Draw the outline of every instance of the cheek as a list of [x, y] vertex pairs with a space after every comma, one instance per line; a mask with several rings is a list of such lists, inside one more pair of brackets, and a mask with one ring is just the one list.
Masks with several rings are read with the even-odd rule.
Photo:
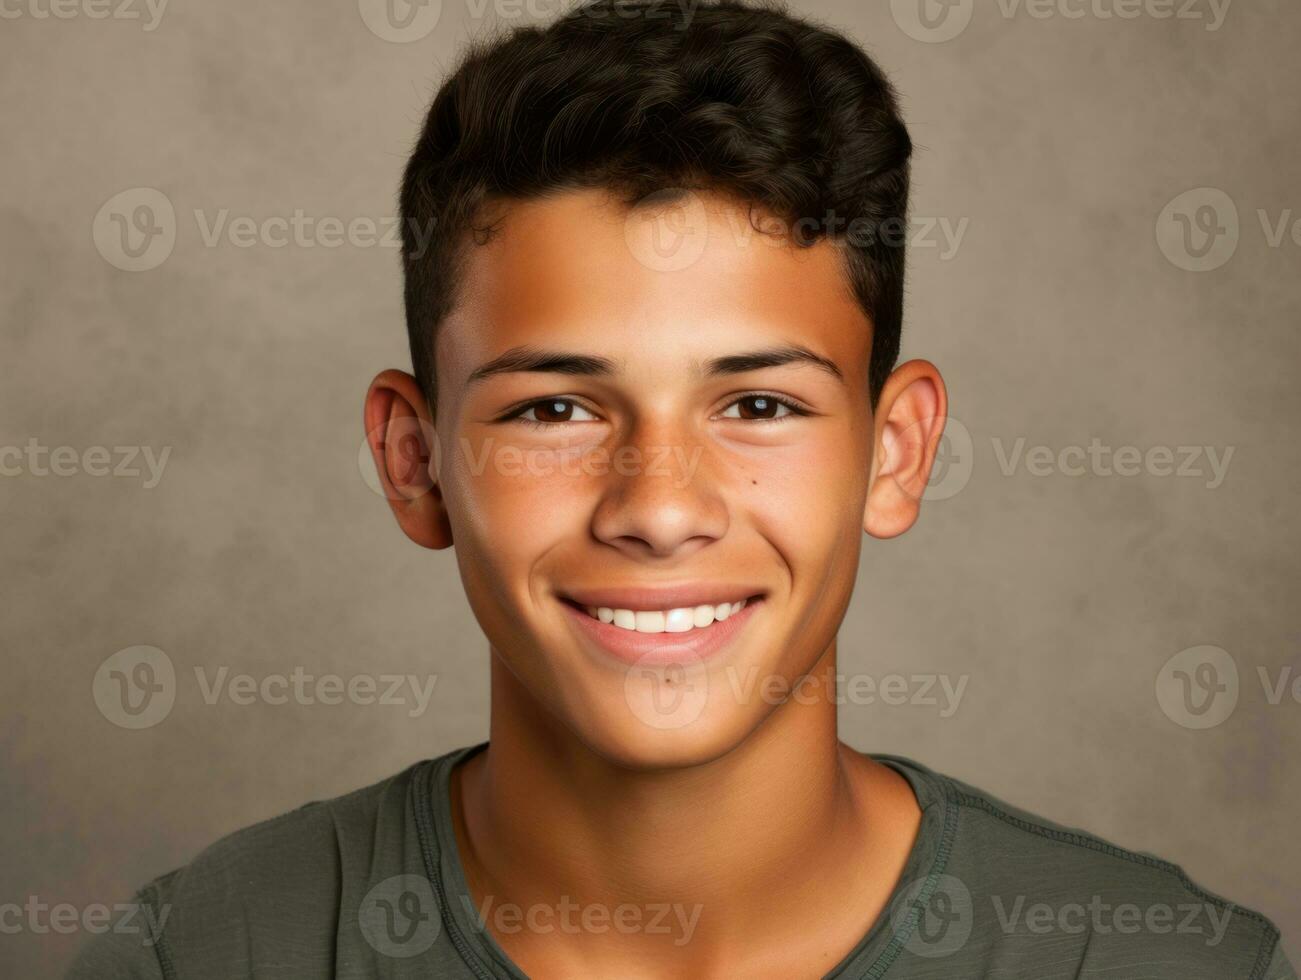
[[475, 562], [517, 575], [552, 549], [587, 533], [594, 495], [599, 492], [580, 467], [576, 453], [481, 440], [464, 442], [455, 459], [447, 460], [442, 472], [443, 488], [458, 552], [473, 552]]
[[853, 591], [863, 535], [862, 527], [870, 467], [869, 446], [849, 433], [828, 433], [774, 451], [771, 447], [747, 461], [744, 478], [735, 485], [738, 500], [748, 513], [748, 519], [785, 568], [791, 592], [783, 638], [772, 646], [772, 656], [785, 665], [780, 671], [799, 672], [832, 641]]
[[793, 561], [799, 556], [816, 560], [861, 530], [870, 467], [869, 448], [853, 433], [832, 430], [828, 425], [825, 431], [812, 430], [807, 437], [781, 446], [750, 447], [736, 458], [725, 462], [724, 467], [733, 496], [750, 515], [768, 540]]
[[[679, 482], [673, 484], [684, 500], [722, 497], [731, 513], [732, 549], [749, 552], [755, 530], [779, 555], [801, 587], [818, 577], [838, 575], [844, 560], [856, 557], [869, 469], [868, 447], [853, 431], [829, 425], [810, 429], [782, 443], [774, 439], [765, 444], [717, 443], [701, 447], [701, 454], [689, 462], [693, 472], [678, 472], [682, 460], [671, 463]], [[440, 475], [459, 556], [468, 561], [476, 578], [491, 575], [502, 589], [508, 576], [518, 589], [549, 556], [571, 554], [590, 539], [593, 516], [613, 481], [619, 481], [629, 460], [592, 445], [560, 449], [487, 438], [460, 440], [460, 452], [444, 462]]]

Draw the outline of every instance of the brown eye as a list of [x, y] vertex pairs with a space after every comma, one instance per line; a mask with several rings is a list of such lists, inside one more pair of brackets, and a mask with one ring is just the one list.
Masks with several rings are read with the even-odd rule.
[[547, 398], [531, 404], [517, 417], [523, 420], [540, 424], [559, 424], [572, 422], [593, 421], [596, 417], [588, 410], [569, 399], [561, 398]]
[[763, 395], [751, 395], [743, 397], [732, 403], [723, 414], [724, 417], [738, 418], [744, 420], [773, 420], [793, 414], [791, 406], [773, 396]]
[[553, 423], [571, 421], [574, 405], [570, 402], [559, 400], [553, 400], [539, 403], [534, 406], [534, 414], [537, 421]]
[[753, 396], [741, 400], [739, 404], [742, 417], [754, 419], [775, 417], [780, 404], [773, 399], [761, 396]]

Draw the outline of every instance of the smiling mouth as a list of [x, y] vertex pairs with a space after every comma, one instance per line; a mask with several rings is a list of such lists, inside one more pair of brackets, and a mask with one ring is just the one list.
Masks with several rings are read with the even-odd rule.
[[717, 622], [725, 621], [745, 608], [750, 599], [746, 598], [735, 602], [727, 602], [657, 610], [638, 610], [601, 606], [585, 606], [570, 602], [574, 607], [582, 610], [591, 618], [627, 631], [647, 634], [666, 633], [686, 633], [707, 628]]
[[569, 594], [557, 594], [579, 631], [597, 649], [619, 661], [635, 665], [697, 661], [714, 657], [734, 647], [735, 641], [766, 601], [766, 592], [750, 586], [728, 587], [715, 582], [667, 587], [634, 587], [582, 589]]

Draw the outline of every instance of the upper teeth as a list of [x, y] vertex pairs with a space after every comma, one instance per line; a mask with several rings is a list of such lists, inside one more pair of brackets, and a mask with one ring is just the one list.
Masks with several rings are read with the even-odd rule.
[[737, 602], [676, 608], [667, 610], [637, 611], [617, 608], [589, 606], [585, 607], [588, 614], [604, 623], [610, 623], [623, 629], [645, 633], [682, 632], [711, 625], [715, 621], [723, 621], [740, 611], [747, 604], [744, 599]]

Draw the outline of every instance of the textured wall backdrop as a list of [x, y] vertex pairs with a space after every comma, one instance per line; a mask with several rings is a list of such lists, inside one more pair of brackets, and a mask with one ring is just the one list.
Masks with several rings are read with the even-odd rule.
[[[300, 804], [355, 788], [486, 734], [486, 656], [449, 555], [423, 552], [403, 539], [359, 468], [361, 395], [376, 369], [407, 363], [392, 226], [397, 180], [428, 99], [459, 46], [494, 25], [551, 17], [561, 5], [547, 0], [434, 0], [389, 21], [380, 0], [3, 0], [0, 4], [0, 169], [0, 505], [3, 683], [0, 687], [0, 905], [19, 904], [0, 937], [0, 973], [54, 976], [85, 937], [84, 912], [187, 860], [215, 837]], [[867, 541], [855, 604], [842, 634], [842, 669], [892, 693], [849, 698], [842, 733], [859, 748], [910, 755], [1027, 808], [1179, 862], [1195, 880], [1273, 917], [1294, 960], [1301, 951], [1301, 805], [1297, 510], [1301, 275], [1301, 8], [1292, 0], [969, 0], [920, 7], [918, 0], [808, 0], [792, 7], [851, 31], [896, 79], [918, 148], [905, 352], [935, 359], [950, 381], [954, 421], [920, 526], [896, 542]], [[239, 703], [235, 676], [291, 678], [436, 674], [427, 708], [407, 686], [401, 704]], [[115, 672], [158, 688], [152, 702], [114, 703]], [[49, 907], [67, 903], [74, 924], [49, 931]]]

